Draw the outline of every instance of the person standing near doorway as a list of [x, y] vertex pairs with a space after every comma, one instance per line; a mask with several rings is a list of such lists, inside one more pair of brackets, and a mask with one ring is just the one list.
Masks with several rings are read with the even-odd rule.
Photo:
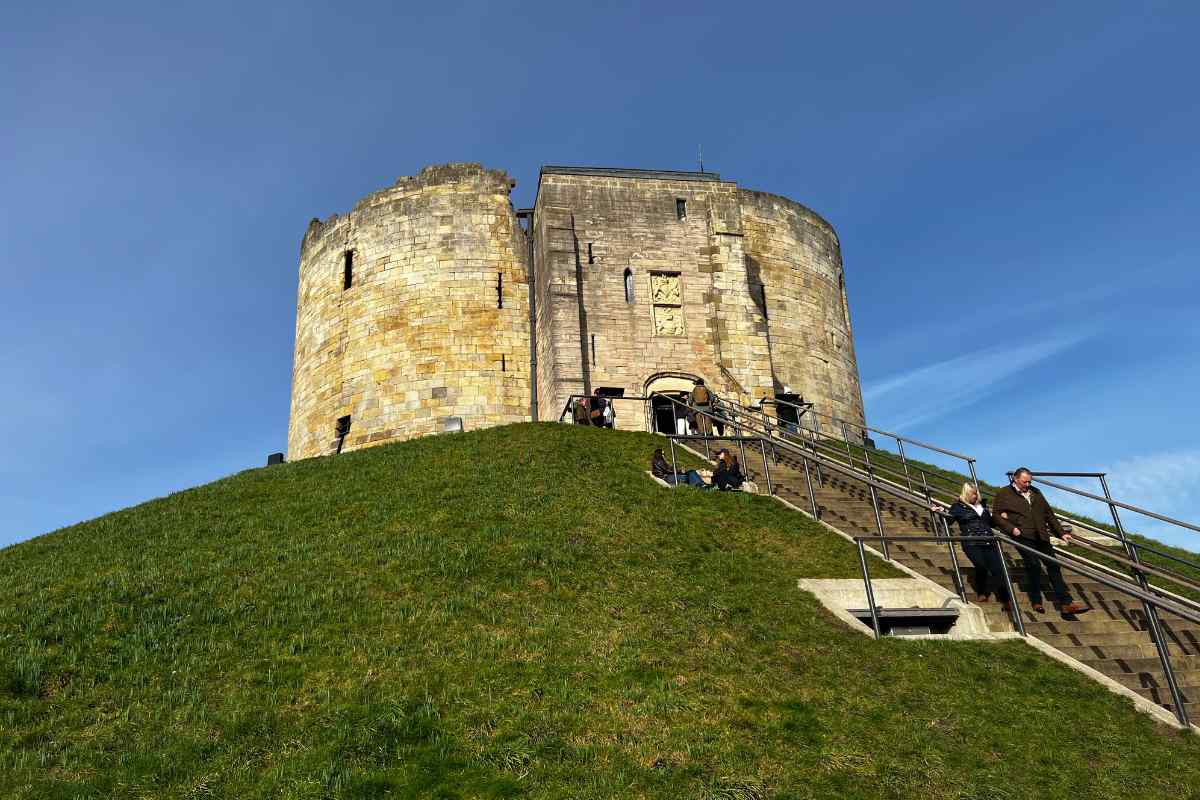
[[696, 412], [696, 426], [698, 434], [711, 435], [712, 431], [711, 417], [707, 416], [712, 413], [712, 404], [713, 396], [706, 386], [703, 378], [697, 378], [691, 394], [691, 404]]

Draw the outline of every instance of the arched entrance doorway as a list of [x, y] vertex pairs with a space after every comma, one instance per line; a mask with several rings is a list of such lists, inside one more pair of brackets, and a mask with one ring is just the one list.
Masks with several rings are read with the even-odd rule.
[[[648, 396], [654, 394], [665, 395], [674, 399], [686, 402], [698, 377], [687, 373], [661, 373], [651, 377], [646, 383], [644, 393]], [[677, 407], [664, 397], [653, 399], [651, 406], [651, 422], [653, 431], [665, 433], [687, 433], [686, 429], [681, 430], [676, 426], [683, 421]]]

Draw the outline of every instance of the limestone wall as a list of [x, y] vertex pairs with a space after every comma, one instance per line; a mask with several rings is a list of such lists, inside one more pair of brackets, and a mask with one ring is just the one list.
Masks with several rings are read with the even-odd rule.
[[[467, 429], [530, 419], [528, 286], [524, 237], [509, 202], [510, 178], [503, 172], [485, 169], [477, 164], [451, 164], [428, 168], [362, 200], [349, 214], [310, 224], [301, 250], [288, 456], [295, 459], [334, 452], [337, 418], [350, 415], [352, 424], [342, 450], [438, 432], [448, 417], [462, 417]], [[353, 286], [343, 289], [344, 253], [353, 251]], [[504, 305], [498, 309], [497, 280]]]
[[859, 424], [865, 422], [838, 238], [830, 224], [802, 205], [781, 196], [755, 191], [739, 190], [747, 265], [753, 283], [759, 284], [753, 294], [760, 305], [764, 296], [776, 390], [782, 391], [784, 384], [817, 405], [817, 410]]
[[[631, 395], [641, 394], [650, 379], [659, 374], [681, 373], [704, 378], [717, 392], [751, 401], [771, 394], [771, 384], [765, 321], [749, 298], [736, 186], [708, 177], [685, 178], [659, 174], [642, 175], [557, 173], [548, 168], [541, 175], [535, 213], [535, 270], [537, 283], [540, 417], [556, 419], [570, 393], [582, 393], [587, 382], [593, 387], [619, 387]], [[630, 403], [622, 409], [622, 427], [634, 427], [640, 412]], [[632, 297], [626, 294], [626, 269], [632, 282]], [[676, 207], [679, 199], [685, 203], [682, 220]]]

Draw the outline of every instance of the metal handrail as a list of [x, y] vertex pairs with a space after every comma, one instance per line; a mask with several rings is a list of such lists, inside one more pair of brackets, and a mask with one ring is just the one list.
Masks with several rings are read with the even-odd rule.
[[[886, 533], [880, 511], [879, 491], [920, 507], [922, 502], [914, 492], [876, 477], [867, 448], [863, 448], [864, 470], [855, 467], [849, 446], [849, 437], [843, 432], [847, 447], [848, 465], [818, 452], [817, 440], [810, 440], [806, 447], [778, 437], [778, 430], [773, 431], [764, 410], [760, 430], [757, 416], [744, 415], [754, 423], [696, 408], [666, 394], [656, 392], [644, 398], [618, 398], [645, 401], [649, 415], [651, 400], [658, 396], [670, 402], [673, 415], [679, 406], [690, 412], [734, 427], [739, 434], [728, 438], [742, 446], [745, 440], [757, 440], [760, 444], [769, 494], [774, 494], [766, 445], [768, 440], [777, 459], [776, 447], [802, 458], [814, 518], [821, 518], [813, 488], [809, 463], [850, 476], [868, 487], [878, 531], [876, 537], [856, 537], [873, 627], [876, 637], [881, 635], [863, 543], [874, 538], [881, 544], [884, 557], [890, 560], [888, 542], [900, 540], [944, 542], [949, 549], [956, 588], [961, 599], [967, 600], [954, 543], [978, 541], [1013, 546], [1018, 552], [1034, 554], [1040, 559], [1074, 571], [1142, 602], [1151, 636], [1171, 690], [1176, 715], [1183, 725], [1189, 724], [1158, 614], [1160, 608], [1190, 621], [1200, 623], [1200, 612], [1153, 594], [1142, 569], [1134, 568], [1134, 574], [1140, 585], [1135, 587], [1122, 580], [1115, 579], [1067, 554], [1056, 551], [1056, 556], [1037, 551], [1002, 534], [989, 537], [951, 536], [949, 529], [949, 516], [931, 505], [931, 494], [926, 481], [924, 500], [937, 535], [939, 518], [944, 534], [928, 537], [894, 536]], [[702, 436], [669, 435], [673, 466], [676, 470], [675, 443], [677, 439], [702, 439], [709, 457], [709, 434], [702, 429]], [[1026, 634], [1015, 598], [1009, 607], [1021, 636]], [[1129, 544], [1116, 512], [1116, 502], [1109, 496], [1107, 500], [1122, 540]], [[1001, 551], [1000, 565], [1011, 595], [1012, 583]], [[578, 395], [571, 395], [560, 416], [560, 421]], [[1138, 562], [1136, 548], [1129, 547], [1131, 561]], [[758, 436], [746, 437], [741, 435], [746, 428]], [[969, 462], [974, 480], [974, 462], [972, 458]]]
[[1040, 478], [1039, 476], [1068, 477], [1092, 477], [1101, 478], [1105, 477], [1107, 473], [1059, 473], [1033, 472], [1032, 475], [1038, 483], [1112, 506], [1144, 515], [1157, 520], [1182, 527], [1200, 533], [1200, 526], [1150, 511], [1137, 506], [1097, 495]]
[[[1139, 600], [1150, 613], [1147, 617], [1150, 627], [1149, 633], [1158, 653], [1171, 694], [1175, 716], [1184, 727], [1190, 725], [1181, 691], [1171, 663], [1169, 651], [1157, 613], [1160, 608], [1188, 621], [1200, 624], [1200, 613], [1108, 577], [1097, 571], [1069, 559], [1064, 560], [1056, 555], [1050, 555], [1023, 544], [1001, 533], [991, 537], [985, 536], [922, 537], [898, 536], [885, 537], [894, 541], [994, 542], [997, 546], [1008, 545], [1023, 553], [1029, 553], [1041, 560], [1075, 571], [1110, 588]], [[865, 543], [876, 537], [853, 537], [858, 548], [874, 633], [877, 640], [882, 634], [870, 584], [870, 575], [864, 549]], [[1022, 625], [1021, 634], [1025, 635]]]

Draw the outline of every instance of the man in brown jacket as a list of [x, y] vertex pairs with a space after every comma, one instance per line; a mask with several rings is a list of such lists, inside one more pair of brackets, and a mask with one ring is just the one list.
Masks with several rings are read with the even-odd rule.
[[[1015, 538], [1022, 544], [1048, 556], [1055, 555], [1050, 539], [1052, 535], [1070, 542], [1071, 535], [1065, 532], [1042, 493], [1032, 485], [1032, 476], [1029, 469], [1022, 467], [1014, 471], [1009, 485], [997, 491], [993, 502], [992, 515], [995, 522], [1003, 532]], [[1073, 614], [1088, 610], [1085, 605], [1073, 601], [1058, 564], [1047, 561], [1044, 565], [1054, 592], [1055, 600], [1063, 614]], [[1026, 590], [1034, 610], [1040, 613], [1046, 612], [1042, 603], [1041, 583], [1042, 559], [1032, 553], [1022, 551], [1026, 575]]]

